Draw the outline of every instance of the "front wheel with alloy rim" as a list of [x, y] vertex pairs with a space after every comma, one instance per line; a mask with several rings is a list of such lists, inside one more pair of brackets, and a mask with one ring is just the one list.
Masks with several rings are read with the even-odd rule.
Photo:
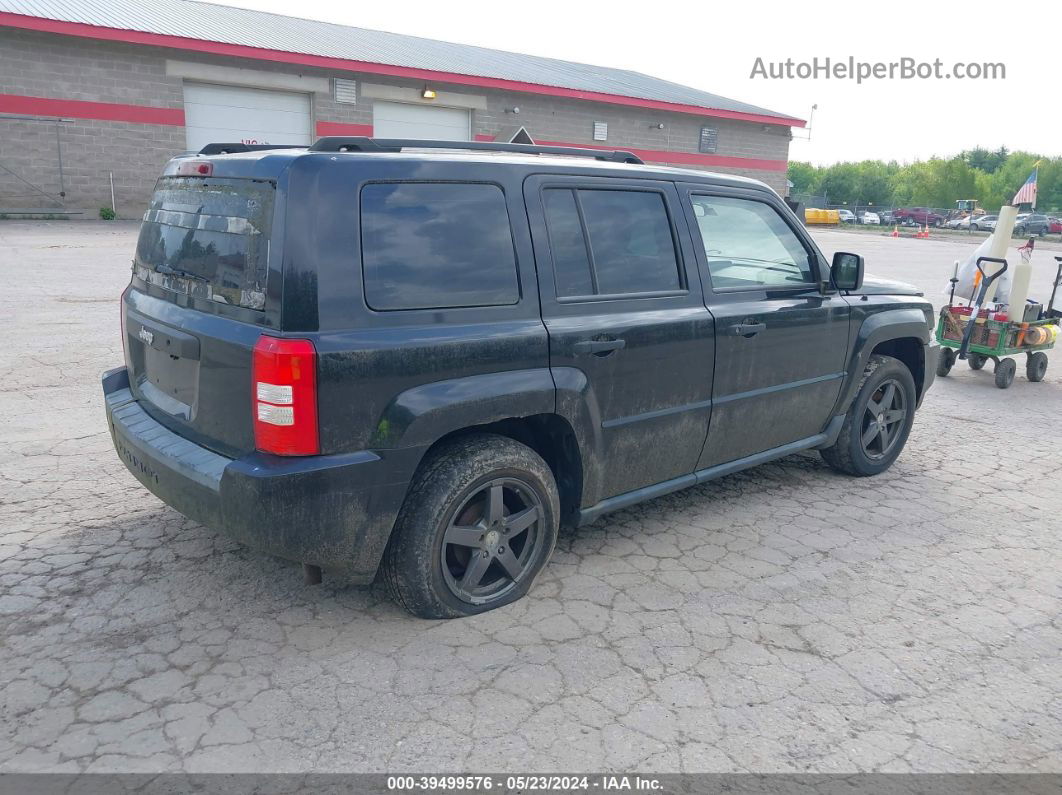
[[833, 445], [820, 451], [823, 458], [831, 467], [846, 474], [857, 476], [875, 475], [889, 468], [902, 451], [912, 426], [917, 399], [917, 394], [913, 378], [907, 366], [893, 357], [873, 355], [865, 369], [859, 389], [847, 413], [840, 434]]
[[559, 500], [553, 473], [536, 452], [509, 438], [491, 434], [477, 434], [446, 443], [430, 453], [416, 475], [397, 520], [382, 565], [382, 575], [396, 601], [412, 613], [425, 618], [451, 618], [477, 614], [513, 602], [525, 594], [550, 557], [556, 541], [559, 522]]

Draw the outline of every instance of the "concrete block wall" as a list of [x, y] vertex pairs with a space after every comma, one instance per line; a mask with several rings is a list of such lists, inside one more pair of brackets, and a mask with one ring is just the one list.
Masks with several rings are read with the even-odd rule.
[[[361, 94], [363, 82], [420, 89], [424, 82], [72, 37], [0, 27], [0, 94], [137, 106], [171, 111], [168, 124], [76, 118], [59, 125], [66, 207], [84, 209], [90, 218], [110, 202], [109, 174], [113, 174], [119, 216], [139, 217], [159, 172], [169, 158], [185, 149], [185, 131], [172, 112], [183, 109], [183, 78], [167, 72], [167, 60], [251, 70], [267, 88], [271, 77], [356, 78], [359, 89], [358, 104], [335, 103], [330, 93], [312, 93], [313, 123], [372, 126], [372, 99]], [[786, 162], [790, 135], [788, 127], [474, 87], [431, 83], [436, 90], [474, 96], [479, 107], [471, 111], [473, 135], [492, 136], [506, 128], [523, 124], [535, 140], [696, 154], [702, 125], [718, 130], [716, 155]], [[59, 165], [56, 150], [56, 126], [53, 122], [0, 119], [0, 164], [16, 174], [0, 168], [0, 207], [44, 207], [52, 204], [33, 187], [59, 200]], [[785, 171], [751, 167], [674, 163], [688, 167], [745, 175], [761, 179], [784, 195]], [[608, 123], [607, 142], [593, 141], [593, 122]], [[62, 111], [53, 110], [48, 114], [30, 114], [47, 119]], [[519, 106], [519, 115], [505, 111]]]

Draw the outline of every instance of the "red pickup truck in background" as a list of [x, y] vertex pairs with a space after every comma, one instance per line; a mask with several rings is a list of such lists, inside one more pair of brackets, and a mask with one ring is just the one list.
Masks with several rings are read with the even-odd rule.
[[903, 208], [895, 210], [893, 214], [895, 220], [902, 223], [908, 222], [923, 226], [939, 227], [946, 221], [945, 217], [929, 208], [919, 207], [912, 208]]

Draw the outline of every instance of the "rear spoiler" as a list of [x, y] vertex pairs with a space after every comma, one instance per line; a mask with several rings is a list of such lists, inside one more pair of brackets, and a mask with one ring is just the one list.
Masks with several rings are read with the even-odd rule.
[[230, 154], [279, 149], [291, 149], [306, 148], [305, 146], [299, 145], [281, 145], [259, 144], [227, 143], [210, 143], [205, 146], [199, 151], [198, 155], [213, 155]]

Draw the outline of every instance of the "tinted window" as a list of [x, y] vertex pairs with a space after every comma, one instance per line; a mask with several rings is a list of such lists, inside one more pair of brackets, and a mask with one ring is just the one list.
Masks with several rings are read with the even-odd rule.
[[668, 217], [662, 196], [654, 192], [595, 190], [579, 190], [579, 196], [586, 223], [600, 294], [610, 294], [675, 290], [680, 288], [678, 265]]
[[376, 310], [387, 310], [516, 304], [519, 296], [514, 250], [503, 192], [497, 186], [482, 184], [400, 183], [365, 185], [361, 195], [362, 255], [366, 301]]
[[814, 281], [809, 255], [793, 231], [773, 208], [761, 202], [725, 197], [693, 196], [692, 200], [714, 288], [800, 285]]
[[550, 189], [545, 192], [546, 214], [554, 260], [558, 296], [567, 296], [674, 291], [682, 287], [675, 247], [665, 203], [662, 194], [647, 191]]
[[574, 191], [566, 189], [551, 189], [545, 191], [544, 202], [558, 296], [594, 295], [588, 251], [575, 201]]

